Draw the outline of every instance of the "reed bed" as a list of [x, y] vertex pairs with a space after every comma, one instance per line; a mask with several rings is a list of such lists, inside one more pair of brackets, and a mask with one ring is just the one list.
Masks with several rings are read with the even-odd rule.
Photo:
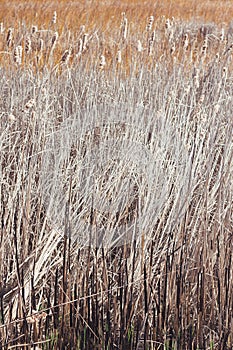
[[[232, 56], [233, 29], [225, 10], [224, 24], [211, 10], [215, 2], [209, 1], [205, 7], [192, 8], [196, 18], [182, 14], [182, 1], [163, 5], [146, 3], [144, 7], [133, 1], [116, 4], [109, 3], [54, 3], [33, 1], [33, 5], [14, 3], [0, 26], [0, 185], [1, 238], [0, 243], [0, 349], [165, 349], [174, 350], [215, 349], [228, 350], [233, 348], [233, 271], [232, 264], [233, 238], [233, 141]], [[224, 2], [218, 9], [231, 9], [231, 3]], [[6, 9], [8, 5], [0, 0], [1, 8]], [[80, 14], [74, 20], [74, 7]], [[12, 20], [13, 10], [17, 20]]]

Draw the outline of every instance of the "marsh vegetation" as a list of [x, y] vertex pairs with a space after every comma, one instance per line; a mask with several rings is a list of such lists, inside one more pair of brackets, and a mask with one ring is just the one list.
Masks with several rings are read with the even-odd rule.
[[[232, 266], [233, 198], [233, 140], [232, 53], [233, 29], [224, 12], [225, 23], [211, 17], [211, 1], [200, 18], [178, 18], [170, 16], [176, 8], [147, 4], [144, 8], [129, 1], [115, 6], [63, 2], [59, 5], [45, 2], [13, 5], [9, 17], [1, 18], [0, 51], [0, 214], [1, 220], [0, 261], [0, 349], [7, 349], [193, 349], [233, 349], [233, 270]], [[73, 16], [74, 8], [77, 14], [75, 24]], [[224, 1], [223, 8], [231, 5]], [[31, 17], [36, 9], [37, 17]]]

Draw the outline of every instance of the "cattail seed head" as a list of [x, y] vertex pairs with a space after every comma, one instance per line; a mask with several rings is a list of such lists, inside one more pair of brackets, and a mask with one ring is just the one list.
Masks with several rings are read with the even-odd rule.
[[218, 51], [215, 56], [215, 62], [218, 63], [220, 59], [220, 55]]
[[9, 28], [8, 31], [6, 41], [8, 47], [11, 47], [13, 44], [13, 28]]
[[31, 109], [35, 106], [35, 100], [34, 99], [30, 99], [25, 105], [25, 110], [27, 111]]
[[150, 16], [148, 19], [148, 22], [146, 27], [146, 31], [151, 31], [152, 30], [152, 26], [154, 21], [154, 16]]
[[170, 19], [167, 19], [165, 23], [165, 27], [168, 31], [171, 27], [171, 24]]
[[229, 46], [224, 53], [224, 55], [229, 54], [232, 52], [233, 48], [233, 43], [230, 45]]
[[151, 33], [151, 37], [150, 40], [154, 42], [155, 40], [156, 35], [156, 31], [155, 30]]
[[81, 56], [82, 55], [83, 47], [83, 43], [82, 45], [83, 42], [81, 38], [78, 40], [78, 50], [76, 56], [77, 58]]
[[184, 50], [187, 50], [189, 43], [189, 37], [187, 33], [185, 33], [184, 37], [183, 46]]
[[34, 34], [36, 34], [38, 31], [38, 27], [35, 25], [33, 25], [31, 29], [31, 33]]
[[195, 76], [194, 79], [194, 85], [196, 89], [198, 89], [200, 85], [199, 79], [198, 76]]
[[31, 41], [30, 37], [27, 37], [25, 41], [25, 50], [26, 54], [29, 54], [31, 51]]
[[199, 99], [199, 104], [203, 104], [205, 100], [205, 95], [203, 94], [202, 93]]
[[99, 65], [100, 69], [103, 69], [105, 67], [106, 63], [105, 56], [103, 55], [100, 56], [100, 61]]
[[54, 48], [57, 42], [59, 34], [58, 36], [58, 32], [54, 32], [54, 33], [51, 40], [51, 48]]
[[122, 60], [121, 50], [118, 50], [117, 52], [116, 59], [119, 64], [123, 61]]
[[72, 51], [72, 47], [71, 47], [67, 50], [65, 50], [65, 52], [63, 54], [60, 62], [66, 64], [68, 64], [69, 60], [71, 56]]
[[78, 49], [77, 56], [80, 56], [82, 54], [83, 46], [83, 40], [80, 38], [78, 41]]
[[206, 50], [208, 47], [208, 42], [206, 38], [203, 42], [202, 48]]
[[1, 22], [0, 25], [0, 34], [3, 34], [4, 30], [3, 22]]
[[198, 89], [200, 85], [199, 74], [199, 69], [195, 69], [193, 76], [194, 84], [195, 88]]
[[207, 51], [208, 47], [208, 43], [207, 39], [204, 39], [202, 47], [201, 52], [203, 56], [206, 56]]
[[153, 53], [153, 41], [151, 40], [149, 40], [148, 47], [148, 56], [151, 56]]
[[82, 43], [82, 51], [85, 51], [87, 49], [88, 35], [89, 34], [85, 33], [83, 34]]
[[225, 32], [223, 27], [221, 30], [220, 39], [220, 41], [224, 41], [225, 36]]
[[217, 104], [215, 105], [213, 110], [215, 111], [213, 112], [217, 114], [219, 112], [220, 108], [220, 104]]
[[84, 34], [85, 32], [85, 25], [81, 25], [80, 28], [80, 34]]
[[11, 113], [11, 114], [8, 115], [7, 118], [10, 123], [14, 123], [16, 120], [16, 119], [15, 115]]
[[62, 56], [61, 58], [61, 62], [66, 63], [68, 62], [69, 56], [69, 50], [65, 50], [65, 51]]
[[128, 25], [128, 21], [126, 16], [124, 12], [122, 14], [121, 30], [122, 39], [125, 40], [126, 40], [127, 36]]
[[41, 37], [38, 41], [37, 48], [39, 52], [43, 51], [44, 45], [44, 41]]
[[140, 40], [138, 40], [137, 43], [137, 50], [138, 52], [142, 52], [143, 50], [142, 44]]
[[57, 13], [58, 12], [54, 11], [52, 19], [52, 23], [55, 24], [56, 24], [57, 20]]
[[13, 58], [15, 63], [19, 65], [23, 64], [22, 63], [22, 46], [20, 45], [18, 46], [16, 46], [13, 53]]
[[174, 41], [170, 49], [171, 56], [172, 55], [175, 53], [176, 47], [175, 43]]

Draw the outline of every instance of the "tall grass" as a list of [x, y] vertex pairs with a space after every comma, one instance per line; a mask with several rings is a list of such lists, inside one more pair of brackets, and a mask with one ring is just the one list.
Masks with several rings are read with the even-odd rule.
[[[231, 349], [233, 345], [232, 293], [233, 289], [232, 269], [233, 189], [233, 125], [231, 25], [164, 17], [150, 12], [137, 23], [135, 19], [136, 4], [129, 2], [125, 14], [118, 13], [104, 26], [95, 25], [88, 6], [85, 13], [86, 19], [78, 29], [62, 26], [62, 12], [52, 6], [50, 19], [45, 28], [39, 20], [27, 23], [20, 21], [13, 28], [10, 46], [7, 24], [1, 36], [0, 99], [0, 157], [1, 187], [0, 204], [1, 226], [0, 261], [1, 278], [0, 283], [0, 349], [26, 348], [64, 349]], [[63, 10], [70, 11], [62, 1]]]

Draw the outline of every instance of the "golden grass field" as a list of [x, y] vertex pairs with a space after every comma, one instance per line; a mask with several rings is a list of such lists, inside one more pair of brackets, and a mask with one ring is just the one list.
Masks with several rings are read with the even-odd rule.
[[[31, 2], [15, 1], [10, 2], [4, 1], [0, 1], [0, 22], [4, 25], [2, 34], [0, 38], [0, 61], [5, 66], [11, 62], [12, 58], [10, 53], [6, 51], [7, 28], [14, 28], [14, 41], [12, 49], [20, 43], [24, 47], [26, 33], [20, 34], [23, 25], [28, 30], [34, 25], [39, 29], [38, 38], [45, 39], [43, 32], [47, 32], [47, 40], [49, 35], [52, 37], [52, 32], [57, 32], [60, 38], [59, 43], [53, 51], [53, 61], [54, 65], [59, 62], [65, 50], [69, 49], [69, 45], [73, 45], [72, 41], [80, 39], [81, 28], [85, 27], [84, 31], [90, 36], [94, 37], [100, 35], [101, 47], [98, 47], [97, 55], [103, 54], [108, 58], [107, 63], [113, 61], [121, 47], [119, 32], [121, 29], [122, 13], [125, 13], [128, 18], [127, 28], [129, 37], [134, 37], [134, 41], [128, 40], [125, 44], [125, 49], [122, 54], [124, 57], [124, 67], [127, 72], [135, 52], [131, 48], [136, 45], [135, 38], [140, 38], [139, 33], [144, 34], [149, 16], [154, 16], [155, 21], [154, 26], [155, 31], [161, 32], [161, 28], [165, 25], [166, 19], [175, 20], [177, 25], [179, 23], [195, 23], [201, 27], [204, 22], [209, 25], [214, 24], [218, 26], [219, 34], [222, 28], [224, 30], [231, 27], [233, 5], [231, 1], [183, 1], [179, 0], [175, 1], [148, 1], [144, 2], [136, 1], [88, 1], [35, 1]], [[157, 58], [162, 56], [165, 50], [171, 50], [171, 41], [168, 47], [166, 42], [162, 45], [157, 47]], [[203, 35], [199, 38], [197, 34], [195, 45], [202, 45]], [[57, 19], [55, 25], [50, 24], [55, 10], [57, 14]], [[45, 54], [37, 65], [38, 68], [44, 65]], [[182, 43], [178, 42], [182, 37], [174, 39], [178, 46]], [[178, 59], [183, 57], [183, 52], [177, 54]], [[75, 48], [71, 48], [73, 49], [71, 60], [73, 60], [75, 52]], [[28, 60], [34, 65], [33, 60]], [[182, 36], [186, 32], [184, 28]], [[110, 67], [108, 63], [106, 67]]]
[[51, 19], [53, 11], [56, 10], [60, 19], [60, 25], [69, 25], [72, 30], [79, 28], [81, 22], [83, 25], [87, 21], [88, 25], [97, 25], [106, 28], [113, 17], [117, 18], [122, 11], [126, 12], [132, 20], [136, 19], [139, 26], [142, 25], [149, 13], [158, 16], [175, 17], [179, 19], [186, 20], [194, 19], [206, 22], [229, 23], [232, 19], [233, 3], [229, 0], [208, 0], [204, 1], [198, 0], [175, 0], [153, 1], [135, 1], [131, 0], [121, 1], [97, 1], [93, 0], [69, 1], [62, 0], [58, 2], [54, 1], [8, 1], [0, 0], [1, 9], [0, 20], [5, 22], [7, 26], [11, 26], [15, 24], [15, 20], [23, 20], [30, 25], [35, 20], [37, 24], [47, 26]]

